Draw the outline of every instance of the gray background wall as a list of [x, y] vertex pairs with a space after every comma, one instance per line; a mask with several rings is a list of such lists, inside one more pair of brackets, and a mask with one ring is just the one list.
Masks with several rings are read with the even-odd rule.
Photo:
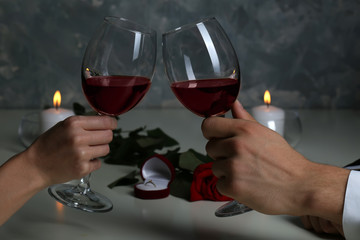
[[154, 28], [158, 33], [158, 58], [156, 71], [151, 89], [141, 104], [142, 107], [170, 107], [179, 105], [169, 87], [164, 71], [161, 52], [161, 33], [187, 23], [209, 16], [215, 16], [225, 29], [237, 52], [242, 72], [242, 87], [239, 98], [247, 108], [261, 103], [264, 90], [271, 89], [273, 104], [286, 108], [347, 108], [360, 109], [360, 0], [161, 0], [11, 0], [0, 0], [0, 108], [40, 108], [47, 104], [52, 104], [52, 94], [58, 89], [62, 92], [63, 106], [70, 107], [74, 101], [86, 104], [80, 86], [80, 65], [87, 43], [95, 29], [106, 15], [121, 16]]

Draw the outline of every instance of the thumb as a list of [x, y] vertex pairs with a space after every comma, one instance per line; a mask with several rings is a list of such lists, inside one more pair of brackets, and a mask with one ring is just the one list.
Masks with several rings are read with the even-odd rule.
[[233, 103], [233, 104], [231, 109], [233, 118], [242, 119], [247, 120], [256, 121], [243, 107], [241, 103], [237, 100]]

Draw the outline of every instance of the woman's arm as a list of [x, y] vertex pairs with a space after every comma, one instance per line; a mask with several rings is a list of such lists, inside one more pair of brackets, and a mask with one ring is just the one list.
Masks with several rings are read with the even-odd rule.
[[116, 120], [112, 118], [104, 116], [73, 116], [59, 123], [43, 134], [26, 150], [12, 157], [4, 164], [0, 168], [0, 226], [25, 203], [35, 194], [48, 186], [80, 178], [99, 168], [102, 163], [96, 158], [106, 155], [109, 151], [108, 143], [112, 140], [112, 130], [116, 128], [117, 124]]

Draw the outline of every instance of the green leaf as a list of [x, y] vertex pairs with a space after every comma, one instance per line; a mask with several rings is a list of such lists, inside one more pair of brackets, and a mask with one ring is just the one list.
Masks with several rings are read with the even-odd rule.
[[174, 168], [179, 168], [179, 162], [180, 152], [179, 154], [180, 147], [177, 148], [173, 150], [169, 150], [164, 154], [163, 154], [165, 157], [166, 158], [173, 164]]
[[189, 149], [189, 150], [180, 154], [179, 162], [179, 166], [180, 168], [188, 170], [192, 172], [195, 170], [198, 165], [211, 161], [212, 160], [208, 157], [204, 155], [199, 153], [192, 149]]
[[111, 189], [117, 186], [121, 186], [132, 185], [138, 182], [139, 180], [136, 176], [137, 171], [135, 170], [131, 172], [123, 177], [122, 177], [111, 183], [107, 186]]
[[[77, 115], [90, 116], [95, 116], [99, 114], [97, 112], [92, 110], [88, 111], [87, 112], [86, 108], [79, 103], [75, 102], [74, 104], [73, 102], [73, 110], [76, 116]], [[117, 116], [114, 117], [118, 120], [120, 118]]]
[[105, 162], [111, 164], [117, 164], [132, 165], [137, 163], [132, 162], [130, 156], [132, 155], [136, 142], [131, 138], [124, 139], [120, 138], [115, 138], [110, 144], [110, 151], [109, 155], [105, 158]]
[[176, 140], [172, 138], [163, 132], [160, 128], [155, 128], [157, 129], [149, 130], [147, 131], [147, 135], [150, 137], [160, 139], [162, 139], [163, 146], [165, 147], [169, 147], [174, 146], [179, 144]]
[[156, 153], [155, 151], [163, 148], [163, 138], [154, 139], [144, 135], [144, 131], [145, 127], [141, 127], [129, 132], [128, 137], [124, 137], [118, 132], [114, 132], [114, 136], [113, 140], [110, 144], [110, 154], [106, 157], [105, 162], [111, 164], [137, 165], [140, 166], [142, 162]]
[[114, 137], [119, 137], [120, 136], [121, 138], [121, 135], [120, 135], [122, 131], [122, 129], [118, 128], [120, 129], [117, 129], [113, 130], [113, 133]]
[[212, 162], [213, 160], [207, 155], [202, 154], [198, 152], [193, 149], [189, 149], [190, 152], [194, 154], [194, 156], [204, 163]]
[[138, 143], [140, 147], [144, 148], [148, 148], [161, 149], [163, 146], [163, 144], [162, 144], [164, 140], [160, 138], [142, 137], [138, 139], [137, 138], [137, 143]]
[[74, 103], [73, 104], [73, 110], [76, 115], [85, 115], [86, 112], [85, 107], [84, 107], [80, 104], [76, 102]]
[[175, 178], [173, 182], [170, 185], [170, 194], [176, 197], [182, 198], [186, 200], [190, 200], [190, 190], [193, 177], [194, 176], [190, 173], [186, 171], [181, 171], [177, 173]]
[[136, 129], [129, 132], [129, 137], [136, 137], [138, 136], [140, 132], [144, 131], [146, 127], [144, 126], [145, 127], [140, 127]]

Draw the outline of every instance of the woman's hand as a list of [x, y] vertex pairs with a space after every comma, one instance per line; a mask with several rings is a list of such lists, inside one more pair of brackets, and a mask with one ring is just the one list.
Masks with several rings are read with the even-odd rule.
[[34, 167], [39, 175], [44, 181], [45, 186], [80, 178], [99, 168], [101, 163], [98, 157], [104, 156], [109, 153], [109, 144], [113, 137], [112, 130], [117, 127], [117, 121], [113, 118], [106, 116], [73, 116], [57, 124], [52, 128], [43, 134], [25, 151], [26, 157], [30, 164], [30, 167]]
[[73, 116], [59, 123], [44, 133], [25, 151], [14, 156], [0, 167], [0, 197], [0, 226], [26, 202], [34, 195], [41, 190], [50, 185], [80, 178], [99, 168], [102, 163], [95, 158], [106, 155], [109, 151], [108, 143], [112, 140], [113, 135], [112, 130], [116, 128], [117, 124], [116, 119], [105, 116]]

